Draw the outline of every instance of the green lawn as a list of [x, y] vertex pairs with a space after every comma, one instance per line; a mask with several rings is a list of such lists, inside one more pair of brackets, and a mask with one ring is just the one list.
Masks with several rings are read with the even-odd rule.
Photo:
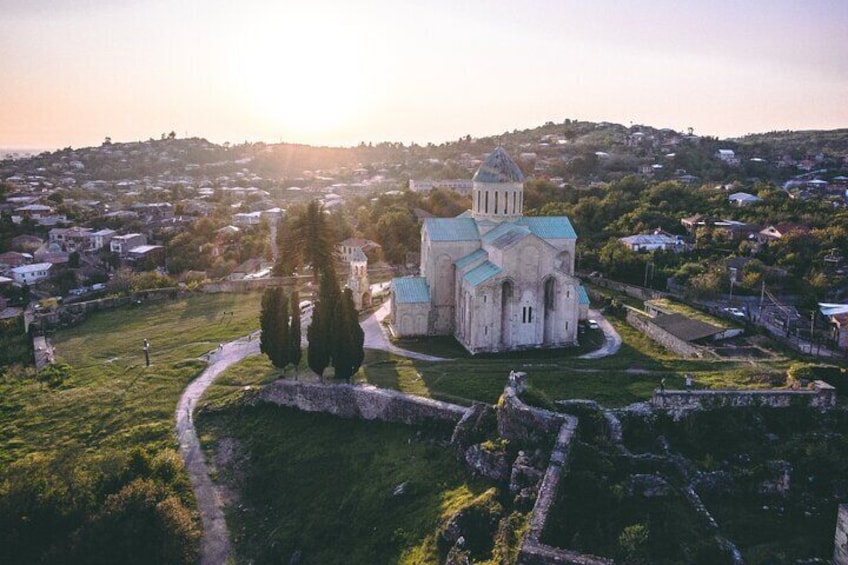
[[204, 447], [216, 447], [222, 439], [235, 445], [231, 464], [218, 467], [218, 481], [238, 489], [239, 500], [228, 507], [227, 517], [238, 563], [289, 563], [294, 553], [299, 552], [301, 565], [347, 563], [439, 563], [437, 532], [441, 521], [485, 492], [485, 485], [469, 479], [451, 451], [443, 446], [451, 430], [431, 430], [388, 423], [341, 419], [328, 415], [307, 413], [266, 404], [249, 408], [233, 407], [222, 410], [199, 412], [196, 420]]
[[[40, 383], [32, 371], [8, 370], [0, 380], [0, 542], [6, 564], [25, 564], [42, 562], [142, 564], [146, 563], [196, 563], [200, 525], [188, 479], [175, 449], [174, 412], [181, 391], [205, 366], [197, 357], [223, 343], [258, 327], [259, 295], [196, 295], [177, 301], [158, 302], [95, 314], [81, 325], [52, 334], [59, 364], [49, 369], [55, 378], [49, 385]], [[145, 367], [142, 348], [145, 337], [150, 341], [152, 366]]]
[[[61, 451], [65, 449], [95, 451], [101, 448], [125, 449], [134, 446], [163, 446], [173, 444], [173, 413], [181, 391], [205, 366], [198, 358], [221, 342], [231, 340], [258, 328], [259, 295], [196, 295], [184, 300], [162, 302], [94, 314], [81, 325], [59, 331], [51, 337], [58, 362], [71, 366], [70, 376], [56, 389], [45, 388], [34, 379], [7, 378], [0, 382], [0, 465], [34, 452]], [[142, 347], [145, 337], [150, 341], [151, 367], [145, 367]]]

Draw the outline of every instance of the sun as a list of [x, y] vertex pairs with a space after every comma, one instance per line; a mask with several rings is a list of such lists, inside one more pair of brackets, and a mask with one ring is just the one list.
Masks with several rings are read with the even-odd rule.
[[362, 73], [363, 61], [358, 55], [356, 43], [346, 32], [324, 24], [318, 32], [311, 26], [295, 26], [256, 38], [241, 51], [238, 88], [242, 91], [250, 112], [256, 119], [269, 121], [269, 126], [278, 128], [282, 133], [298, 135], [305, 140], [313, 140], [348, 125], [365, 111], [367, 85]]

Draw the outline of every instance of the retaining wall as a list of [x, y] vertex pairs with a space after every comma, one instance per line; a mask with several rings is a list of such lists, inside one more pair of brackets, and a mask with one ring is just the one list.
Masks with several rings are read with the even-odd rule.
[[823, 381], [813, 381], [812, 389], [748, 390], [679, 390], [654, 391], [651, 403], [653, 408], [674, 413], [678, 417], [693, 411], [701, 411], [729, 407], [769, 407], [773, 408], [808, 407], [823, 411], [835, 408], [837, 399], [836, 389]]
[[648, 317], [638, 313], [629, 308], [626, 317], [627, 322], [632, 326], [645, 334], [653, 340], [673, 352], [685, 357], [701, 357], [706, 353], [704, 349], [693, 345], [675, 336], [652, 323]]
[[656, 409], [677, 412], [687, 412], [695, 410], [712, 410], [719, 408], [763, 407], [772, 408], [807, 407], [819, 410], [830, 410], [836, 407], [836, 389], [823, 381], [813, 381], [812, 389], [748, 390], [667, 390], [663, 392], [655, 390], [650, 405]]
[[279, 380], [264, 387], [258, 395], [258, 400], [311, 412], [329, 413], [344, 418], [358, 418], [408, 424], [417, 424], [429, 422], [446, 422], [456, 426], [470, 408], [401, 393], [393, 390], [382, 389], [369, 385], [361, 385], [306, 383], [288, 380]]

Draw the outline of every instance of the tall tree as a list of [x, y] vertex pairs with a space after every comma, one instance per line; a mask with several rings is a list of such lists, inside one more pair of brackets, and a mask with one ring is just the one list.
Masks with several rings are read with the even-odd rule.
[[291, 293], [290, 303], [291, 307], [291, 321], [289, 333], [289, 362], [295, 366], [295, 369], [299, 364], [302, 356], [301, 341], [301, 313], [299, 301], [299, 294], [296, 288]]
[[260, 318], [261, 335], [260, 340], [260, 351], [268, 356], [274, 366], [283, 370], [289, 362], [289, 327], [288, 304], [283, 287], [267, 288], [263, 294]]
[[358, 371], [364, 359], [364, 333], [358, 321], [358, 314], [353, 301], [352, 289], [346, 288], [342, 294], [338, 318], [339, 322], [334, 341], [333, 363], [336, 378], [348, 380]]
[[301, 265], [308, 264], [312, 266], [315, 281], [320, 280], [320, 274], [324, 269], [332, 266], [334, 249], [336, 239], [335, 230], [324, 211], [323, 206], [318, 200], [313, 200], [300, 212], [292, 212], [293, 217], [282, 224], [278, 231], [280, 247], [280, 258], [275, 268], [276, 272], [282, 275], [289, 275]]
[[321, 273], [318, 298], [313, 308], [312, 321], [307, 331], [308, 345], [307, 355], [309, 367], [321, 377], [326, 367], [332, 364], [333, 355], [336, 350], [335, 345], [340, 324], [339, 313], [340, 296], [339, 285], [334, 269], [330, 263]]

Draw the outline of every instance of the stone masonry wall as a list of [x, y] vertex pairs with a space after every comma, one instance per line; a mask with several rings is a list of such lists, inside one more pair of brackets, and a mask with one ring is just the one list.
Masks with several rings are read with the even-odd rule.
[[517, 561], [518, 565], [544, 565], [563, 564], [586, 565], [609, 565], [612, 561], [546, 545], [540, 541], [546, 525], [549, 513], [557, 497], [560, 482], [568, 470], [571, 446], [576, 437], [578, 421], [575, 417], [528, 406], [518, 397], [525, 387], [526, 373], [511, 373], [509, 382], [497, 407], [499, 435], [504, 438], [516, 441], [538, 440], [540, 433], [547, 435], [553, 432], [557, 435], [548, 466], [539, 486], [536, 500], [530, 518], [529, 528], [521, 547]]
[[263, 388], [257, 400], [269, 402], [310, 412], [323, 412], [346, 418], [358, 418], [408, 424], [418, 424], [428, 422], [446, 422], [455, 425], [460, 421], [469, 408], [405, 394], [368, 385], [357, 385], [306, 383], [288, 380], [279, 380]]
[[836, 408], [836, 389], [823, 381], [813, 381], [813, 389], [747, 390], [667, 390], [663, 392], [655, 391], [651, 401], [652, 408], [667, 411], [680, 416], [692, 411], [700, 411], [728, 407], [762, 407], [783, 408], [801, 406], [813, 408], [824, 411]]
[[650, 318], [640, 314], [633, 310], [628, 309], [626, 318], [628, 323], [632, 326], [645, 334], [653, 340], [673, 352], [686, 357], [702, 357], [704, 354], [704, 350], [678, 338], [650, 322]]
[[848, 504], [841, 504], [838, 509], [837, 523], [835, 533], [833, 563], [835, 565], [848, 565]]

